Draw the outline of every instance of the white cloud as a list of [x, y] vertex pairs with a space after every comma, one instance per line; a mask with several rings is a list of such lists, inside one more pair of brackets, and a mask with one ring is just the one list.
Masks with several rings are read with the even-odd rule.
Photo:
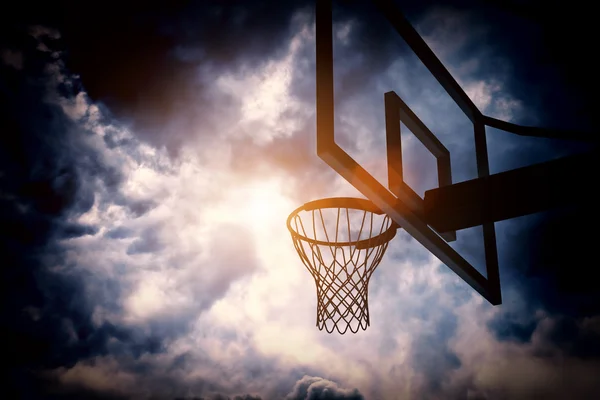
[[[466, 49], [470, 45], [487, 34], [487, 30], [485, 26], [477, 22], [475, 18], [467, 13], [450, 8], [438, 7], [432, 9], [418, 25], [419, 30], [426, 42], [444, 64], [478, 108], [484, 113], [503, 120], [512, 120], [517, 112], [522, 110], [523, 104], [506, 92], [499, 80], [506, 77], [493, 77], [486, 73], [482, 60], [494, 56], [492, 47], [479, 45], [479, 50], [466, 55]], [[483, 79], [472, 79], [476, 75], [483, 77]], [[496, 62], [502, 62], [496, 57]]]
[[[254, 71], [249, 71], [245, 69], [235, 74], [228, 74], [219, 76], [216, 81], [216, 85], [220, 90], [233, 96], [241, 103], [241, 119], [232, 126], [232, 137], [250, 136], [257, 144], [263, 144], [279, 137], [289, 137], [301, 124], [301, 119], [297, 113], [307, 118], [312, 111], [310, 107], [297, 101], [291, 93], [292, 71], [302, 48], [314, 40], [314, 36], [310, 27], [305, 24], [291, 40], [287, 53], [282, 59], [272, 60]], [[307, 20], [306, 15], [298, 18]]]
[[66, 115], [73, 120], [76, 121], [84, 117], [88, 110], [88, 102], [86, 99], [86, 92], [81, 92], [76, 95], [74, 99], [62, 99], [62, 108]]

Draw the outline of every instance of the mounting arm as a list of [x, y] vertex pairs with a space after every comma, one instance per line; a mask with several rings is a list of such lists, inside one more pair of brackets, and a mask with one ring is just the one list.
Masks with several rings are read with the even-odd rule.
[[453, 231], [521, 216], [561, 206], [595, 201], [596, 180], [599, 172], [600, 150], [562, 158], [487, 176], [426, 191], [424, 196], [423, 219], [438, 232]]

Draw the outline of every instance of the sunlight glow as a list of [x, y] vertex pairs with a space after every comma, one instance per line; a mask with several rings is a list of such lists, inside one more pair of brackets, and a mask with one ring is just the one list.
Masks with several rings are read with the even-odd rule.
[[270, 181], [254, 183], [243, 190], [247, 193], [247, 199], [244, 210], [253, 228], [268, 226], [285, 223], [285, 218], [282, 219], [281, 213], [288, 203], [282, 194], [278, 182]]
[[285, 223], [288, 213], [295, 208], [292, 200], [282, 193], [282, 179], [273, 178], [262, 180], [253, 180], [241, 184], [232, 181], [220, 202], [206, 210], [206, 218], [212, 222], [240, 224], [254, 232], [258, 236], [268, 235], [268, 232], [275, 230], [282, 232], [285, 228]]

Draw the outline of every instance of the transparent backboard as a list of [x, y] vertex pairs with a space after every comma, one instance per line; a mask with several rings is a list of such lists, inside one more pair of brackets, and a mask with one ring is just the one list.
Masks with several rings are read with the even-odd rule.
[[494, 305], [501, 303], [495, 232], [493, 223], [466, 230], [455, 232], [437, 232], [423, 219], [423, 197], [426, 190], [489, 175], [484, 117], [428, 46], [391, 1], [336, 3], [323, 0], [317, 0], [316, 11], [317, 115], [317, 153], [323, 160], [466, 282]]

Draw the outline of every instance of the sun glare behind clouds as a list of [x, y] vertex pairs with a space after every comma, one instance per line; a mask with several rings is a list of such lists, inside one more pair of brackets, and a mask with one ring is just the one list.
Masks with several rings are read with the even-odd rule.
[[289, 212], [295, 208], [293, 200], [283, 193], [281, 182], [283, 178], [275, 177], [263, 179], [257, 178], [248, 182], [240, 183], [236, 179], [228, 184], [228, 187], [219, 202], [213, 204], [205, 212], [208, 219], [216, 223], [233, 223], [242, 225], [252, 231], [257, 239], [273, 230], [281, 231], [285, 230], [285, 221]]

